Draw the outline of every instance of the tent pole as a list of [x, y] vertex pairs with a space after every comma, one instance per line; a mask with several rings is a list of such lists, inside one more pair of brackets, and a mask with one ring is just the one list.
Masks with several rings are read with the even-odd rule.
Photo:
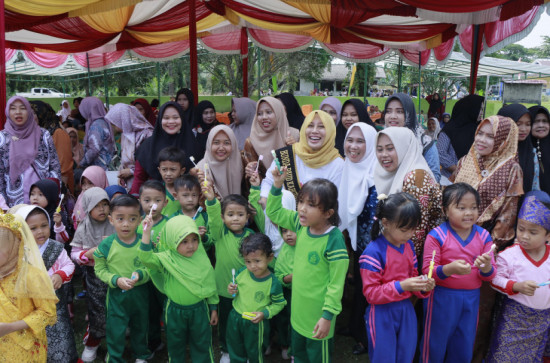
[[257, 68], [258, 78], [257, 82], [258, 94], [258, 99], [262, 98], [261, 97], [261, 48], [257, 46], [256, 45], [257, 59]]
[[[4, 0], [0, 0], [0, 54], [0, 99], [2, 110], [4, 110], [6, 106], [7, 92], [6, 80], [5, 53], [5, 13]], [[0, 129], [4, 129], [5, 119], [5, 115], [3, 112], [0, 118]]]
[[[490, 75], [488, 75], [486, 76], [486, 80], [485, 97], [485, 104], [487, 104], [488, 98], [486, 97], [488, 97], [490, 81]], [[484, 113], [483, 118], [485, 118], [485, 115], [487, 107], [484, 107]]]
[[[366, 103], [367, 99], [368, 85], [368, 71], [369, 73], [368, 63], [364, 63], [365, 68], [364, 71], [364, 83], [363, 92], [364, 98], [363, 102]], [[336, 93], [336, 88], [335, 90], [335, 95]]]
[[418, 73], [419, 77], [418, 88], [418, 114], [421, 114], [421, 53], [419, 50], [418, 55]]
[[66, 90], [65, 87], [65, 76], [63, 76], [62, 79], [62, 88], [64, 96], [65, 99]]
[[88, 73], [88, 96], [92, 96], [92, 88], [91, 84], [90, 69], [89, 56], [87, 52], [86, 54], [87, 69]]
[[196, 7], [195, 0], [191, 0], [189, 3], [189, 10], [190, 14], [189, 27], [190, 53], [190, 65], [191, 85], [191, 89], [193, 93], [194, 97], [194, 102], [196, 106], [198, 103], [198, 73], [197, 50], [197, 39], [196, 16]]
[[471, 62], [470, 85], [470, 94], [475, 94], [478, 68], [479, 64], [481, 47], [481, 42], [484, 30], [484, 26], [478, 25], [474, 25], [472, 36], [472, 47]]
[[107, 69], [104, 69], [103, 72], [104, 87], [105, 95], [105, 101], [107, 110], [109, 110], [109, 95], [108, 86], [107, 73]]
[[242, 79], [243, 93], [243, 97], [248, 97], [248, 38], [246, 28], [241, 28], [241, 53], [242, 69], [243, 81]]
[[157, 95], [160, 105], [161, 90], [160, 67], [160, 63], [158, 62], [156, 63], [157, 79]]
[[399, 57], [398, 66], [398, 92], [401, 93], [402, 91], [402, 75], [403, 61], [401, 57]]

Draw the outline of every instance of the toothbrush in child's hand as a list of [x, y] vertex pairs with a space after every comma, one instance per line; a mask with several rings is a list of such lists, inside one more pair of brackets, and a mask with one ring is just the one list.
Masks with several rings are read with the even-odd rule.
[[431, 278], [432, 278], [433, 270], [434, 270], [435, 258], [436, 252], [437, 251], [433, 250], [432, 258], [430, 262], [428, 276], [426, 277]]
[[205, 163], [204, 166], [204, 187], [207, 187], [208, 186], [207, 175], [208, 167], [208, 163]]
[[197, 210], [197, 211], [194, 216], [193, 219], [194, 220], [197, 218], [198, 214], [202, 212], [202, 208], [200, 205], [198, 209]]
[[195, 160], [193, 156], [190, 156], [189, 158], [191, 162], [192, 162], [195, 167], [197, 167], [196, 162], [195, 164]]
[[59, 203], [56, 209], [56, 213], [60, 213], [61, 211], [61, 206], [64, 196], [64, 194], [61, 194]]
[[[151, 208], [149, 213], [149, 217], [151, 217], [154, 211], [156, 211], [157, 207], [157, 205], [158, 204], [154, 203]], [[143, 230], [146, 231], [148, 227], [148, 225], [149, 224], [145, 223], [144, 224]]]
[[255, 171], [256, 174], [258, 171], [258, 170], [260, 163], [263, 159], [263, 155], [260, 155], [258, 160], [257, 163]]
[[[492, 244], [490, 251], [489, 251], [485, 254], [494, 253], [497, 247], [496, 244]], [[478, 267], [482, 268], [485, 267], [485, 264], [482, 264]]]
[[545, 281], [547, 282], [539, 283], [538, 286], [541, 287], [550, 285], [550, 281]]
[[[233, 267], [232, 272], [232, 283], [235, 284], [235, 270]], [[234, 297], [237, 295], [234, 293], [233, 292], [232, 297]]]

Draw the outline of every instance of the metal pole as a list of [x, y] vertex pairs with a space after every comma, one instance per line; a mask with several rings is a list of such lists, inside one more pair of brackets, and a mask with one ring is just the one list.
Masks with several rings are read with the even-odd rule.
[[421, 53], [419, 50], [418, 55], [418, 70], [419, 74], [418, 91], [418, 114], [422, 113], [421, 112]]
[[160, 103], [161, 93], [161, 87], [160, 70], [160, 63], [157, 62], [156, 64], [157, 78], [157, 95], [159, 102], [159, 104], [161, 104], [163, 103]]
[[487, 75], [486, 80], [485, 97], [485, 104], [483, 117], [485, 120], [486, 108], [487, 110], [488, 93], [490, 81], [490, 75]]
[[261, 97], [261, 48], [259, 47], [258, 46], [256, 50], [257, 52], [257, 67], [258, 77], [257, 81], [258, 85], [257, 84], [258, 92], [258, 99], [262, 98]]
[[62, 80], [62, 88], [64, 96], [65, 99], [66, 90], [65, 87], [65, 78], [63, 75]]
[[403, 61], [401, 57], [399, 57], [398, 66], [398, 92], [401, 93], [402, 91], [402, 75]]
[[87, 52], [86, 54], [87, 69], [88, 73], [88, 96], [92, 96], [92, 90], [90, 74], [90, 69], [89, 56]]
[[[365, 63], [364, 66], [364, 85], [363, 90], [364, 98], [363, 102], [365, 103], [367, 99], [368, 83], [368, 74], [369, 68], [367, 63]], [[336, 93], [336, 90], [335, 91]]]
[[107, 69], [104, 69], [103, 74], [104, 81], [105, 99], [106, 107], [108, 111], [109, 109], [109, 95], [108, 86], [107, 73]]
[[197, 39], [196, 14], [195, 0], [191, 0], [189, 3], [190, 20], [189, 25], [190, 54], [191, 91], [193, 92], [195, 105], [199, 104], [198, 103], [198, 74]]

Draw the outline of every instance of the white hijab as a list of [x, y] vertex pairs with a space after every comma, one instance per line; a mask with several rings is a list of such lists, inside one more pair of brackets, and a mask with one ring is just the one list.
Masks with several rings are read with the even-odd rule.
[[403, 183], [406, 175], [411, 171], [419, 169], [425, 170], [433, 179], [433, 174], [424, 158], [422, 154], [422, 147], [418, 139], [411, 130], [405, 127], [391, 127], [379, 132], [376, 138], [376, 145], [381, 134], [388, 136], [392, 142], [396, 150], [398, 158], [398, 167], [395, 171], [391, 172], [386, 171], [378, 162], [376, 163], [374, 180], [378, 194], [391, 194], [401, 192], [403, 187]]
[[378, 163], [376, 156], [376, 140], [377, 132], [373, 127], [365, 123], [359, 122], [351, 125], [346, 134], [346, 139], [353, 128], [360, 128], [365, 140], [366, 148], [365, 153], [360, 161], [356, 163], [351, 161], [346, 154], [345, 162], [338, 193], [339, 211], [339, 215], [341, 219], [340, 230], [347, 229], [350, 237], [352, 247], [355, 251], [357, 247], [357, 218], [363, 210], [369, 193], [369, 188], [374, 185], [374, 173], [375, 167]]
[[[61, 110], [55, 115], [60, 116], [62, 117], [61, 123], [67, 120], [71, 113], [71, 110], [69, 102], [67, 100], [63, 100], [63, 101], [61, 104]], [[64, 103], [68, 103], [66, 104], [70, 107], [67, 108], [63, 107]]]

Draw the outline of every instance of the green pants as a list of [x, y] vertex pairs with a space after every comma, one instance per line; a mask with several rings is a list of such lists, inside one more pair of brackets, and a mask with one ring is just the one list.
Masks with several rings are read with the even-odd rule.
[[186, 347], [189, 343], [190, 349], [191, 361], [201, 363], [209, 362], [214, 363], [214, 358], [212, 344], [212, 332], [210, 324], [210, 316], [209, 309], [205, 300], [198, 302], [197, 304], [185, 306], [177, 304], [167, 298], [165, 312], [166, 333], [169, 362], [186, 362]]
[[166, 296], [157, 289], [152, 282], [147, 283], [149, 290], [149, 324], [148, 341], [148, 345], [151, 350], [156, 349], [161, 343], [161, 320], [163, 316], [163, 308], [166, 302]]
[[246, 319], [243, 319], [241, 315], [233, 309], [229, 314], [229, 318], [227, 322], [227, 333], [226, 337], [227, 341], [228, 352], [230, 356], [231, 363], [246, 363], [247, 361], [251, 363], [263, 363], [263, 341], [269, 337], [269, 321], [263, 320], [256, 324]]
[[292, 329], [292, 354], [293, 354], [295, 363], [328, 363], [332, 362], [332, 357], [334, 341], [334, 338], [318, 340], [307, 338]]
[[219, 297], [218, 312], [218, 337], [220, 348], [223, 352], [228, 352], [226, 341], [226, 334], [228, 318], [229, 314], [232, 309], [232, 299], [224, 297], [220, 295]]
[[287, 302], [287, 304], [280, 313], [273, 317], [273, 323], [276, 328], [278, 334], [278, 338], [279, 344], [283, 347], [289, 347], [291, 343], [291, 338], [290, 340], [291, 333], [290, 320], [291, 304], [290, 306], [291, 298], [291, 289], [283, 287], [283, 291], [284, 297]]
[[126, 345], [126, 328], [130, 327], [130, 342], [133, 355], [138, 359], [147, 359], [150, 354], [147, 344], [149, 299], [149, 290], [147, 284], [138, 286], [130, 290], [124, 291], [119, 288], [108, 288], [106, 300], [106, 338], [108, 353], [106, 359], [106, 363], [115, 362], [125, 363], [127, 361], [123, 357], [124, 349]]

